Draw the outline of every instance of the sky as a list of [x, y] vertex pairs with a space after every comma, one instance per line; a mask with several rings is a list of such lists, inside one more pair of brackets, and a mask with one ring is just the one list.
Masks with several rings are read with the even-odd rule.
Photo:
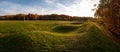
[[0, 15], [12, 15], [21, 13], [26, 14], [30, 13], [42, 15], [49, 14], [63, 14], [73, 16], [88, 16], [92, 17], [94, 16], [94, 12], [96, 12], [91, 10], [94, 8], [94, 4], [98, 4], [99, 2], [99, 0], [0, 0]]

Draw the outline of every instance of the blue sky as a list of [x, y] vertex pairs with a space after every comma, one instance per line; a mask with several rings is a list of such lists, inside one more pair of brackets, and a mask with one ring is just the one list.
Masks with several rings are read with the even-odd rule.
[[30, 13], [43, 15], [46, 14], [64, 14], [74, 16], [92, 16], [93, 18], [94, 13], [95, 12], [90, 9], [94, 8], [93, 6], [94, 4], [98, 4], [99, 2], [99, 0], [0, 0], [0, 15], [10, 15], [17, 14], [21, 13], [26, 14]]

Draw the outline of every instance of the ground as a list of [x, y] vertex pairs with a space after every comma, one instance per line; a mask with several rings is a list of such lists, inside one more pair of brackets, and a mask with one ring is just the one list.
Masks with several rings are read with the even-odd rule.
[[93, 24], [86, 21], [54, 21], [0, 21], [0, 52], [119, 52], [120, 50], [120, 45], [118, 45], [107, 36], [103, 33]]

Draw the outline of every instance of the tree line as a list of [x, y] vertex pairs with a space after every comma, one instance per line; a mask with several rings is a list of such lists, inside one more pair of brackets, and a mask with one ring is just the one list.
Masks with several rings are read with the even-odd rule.
[[55, 14], [48, 15], [44, 15], [30, 14], [17, 14], [15, 15], [10, 15], [0, 16], [0, 20], [87, 20], [91, 17], [79, 17], [75, 16], [63, 15], [65, 14], [61, 15]]
[[114, 35], [116, 35], [120, 37], [120, 0], [100, 0], [100, 3], [95, 13], [95, 16], [100, 19], [97, 20], [102, 19], [104, 23], [106, 28], [111, 31]]

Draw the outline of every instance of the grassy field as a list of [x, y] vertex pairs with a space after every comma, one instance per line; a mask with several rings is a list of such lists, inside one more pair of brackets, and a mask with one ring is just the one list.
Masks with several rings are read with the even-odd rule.
[[0, 52], [119, 52], [120, 50], [120, 46], [116, 44], [101, 32], [99, 32], [101, 31], [94, 26], [94, 25], [87, 22], [71, 21], [0, 21]]

